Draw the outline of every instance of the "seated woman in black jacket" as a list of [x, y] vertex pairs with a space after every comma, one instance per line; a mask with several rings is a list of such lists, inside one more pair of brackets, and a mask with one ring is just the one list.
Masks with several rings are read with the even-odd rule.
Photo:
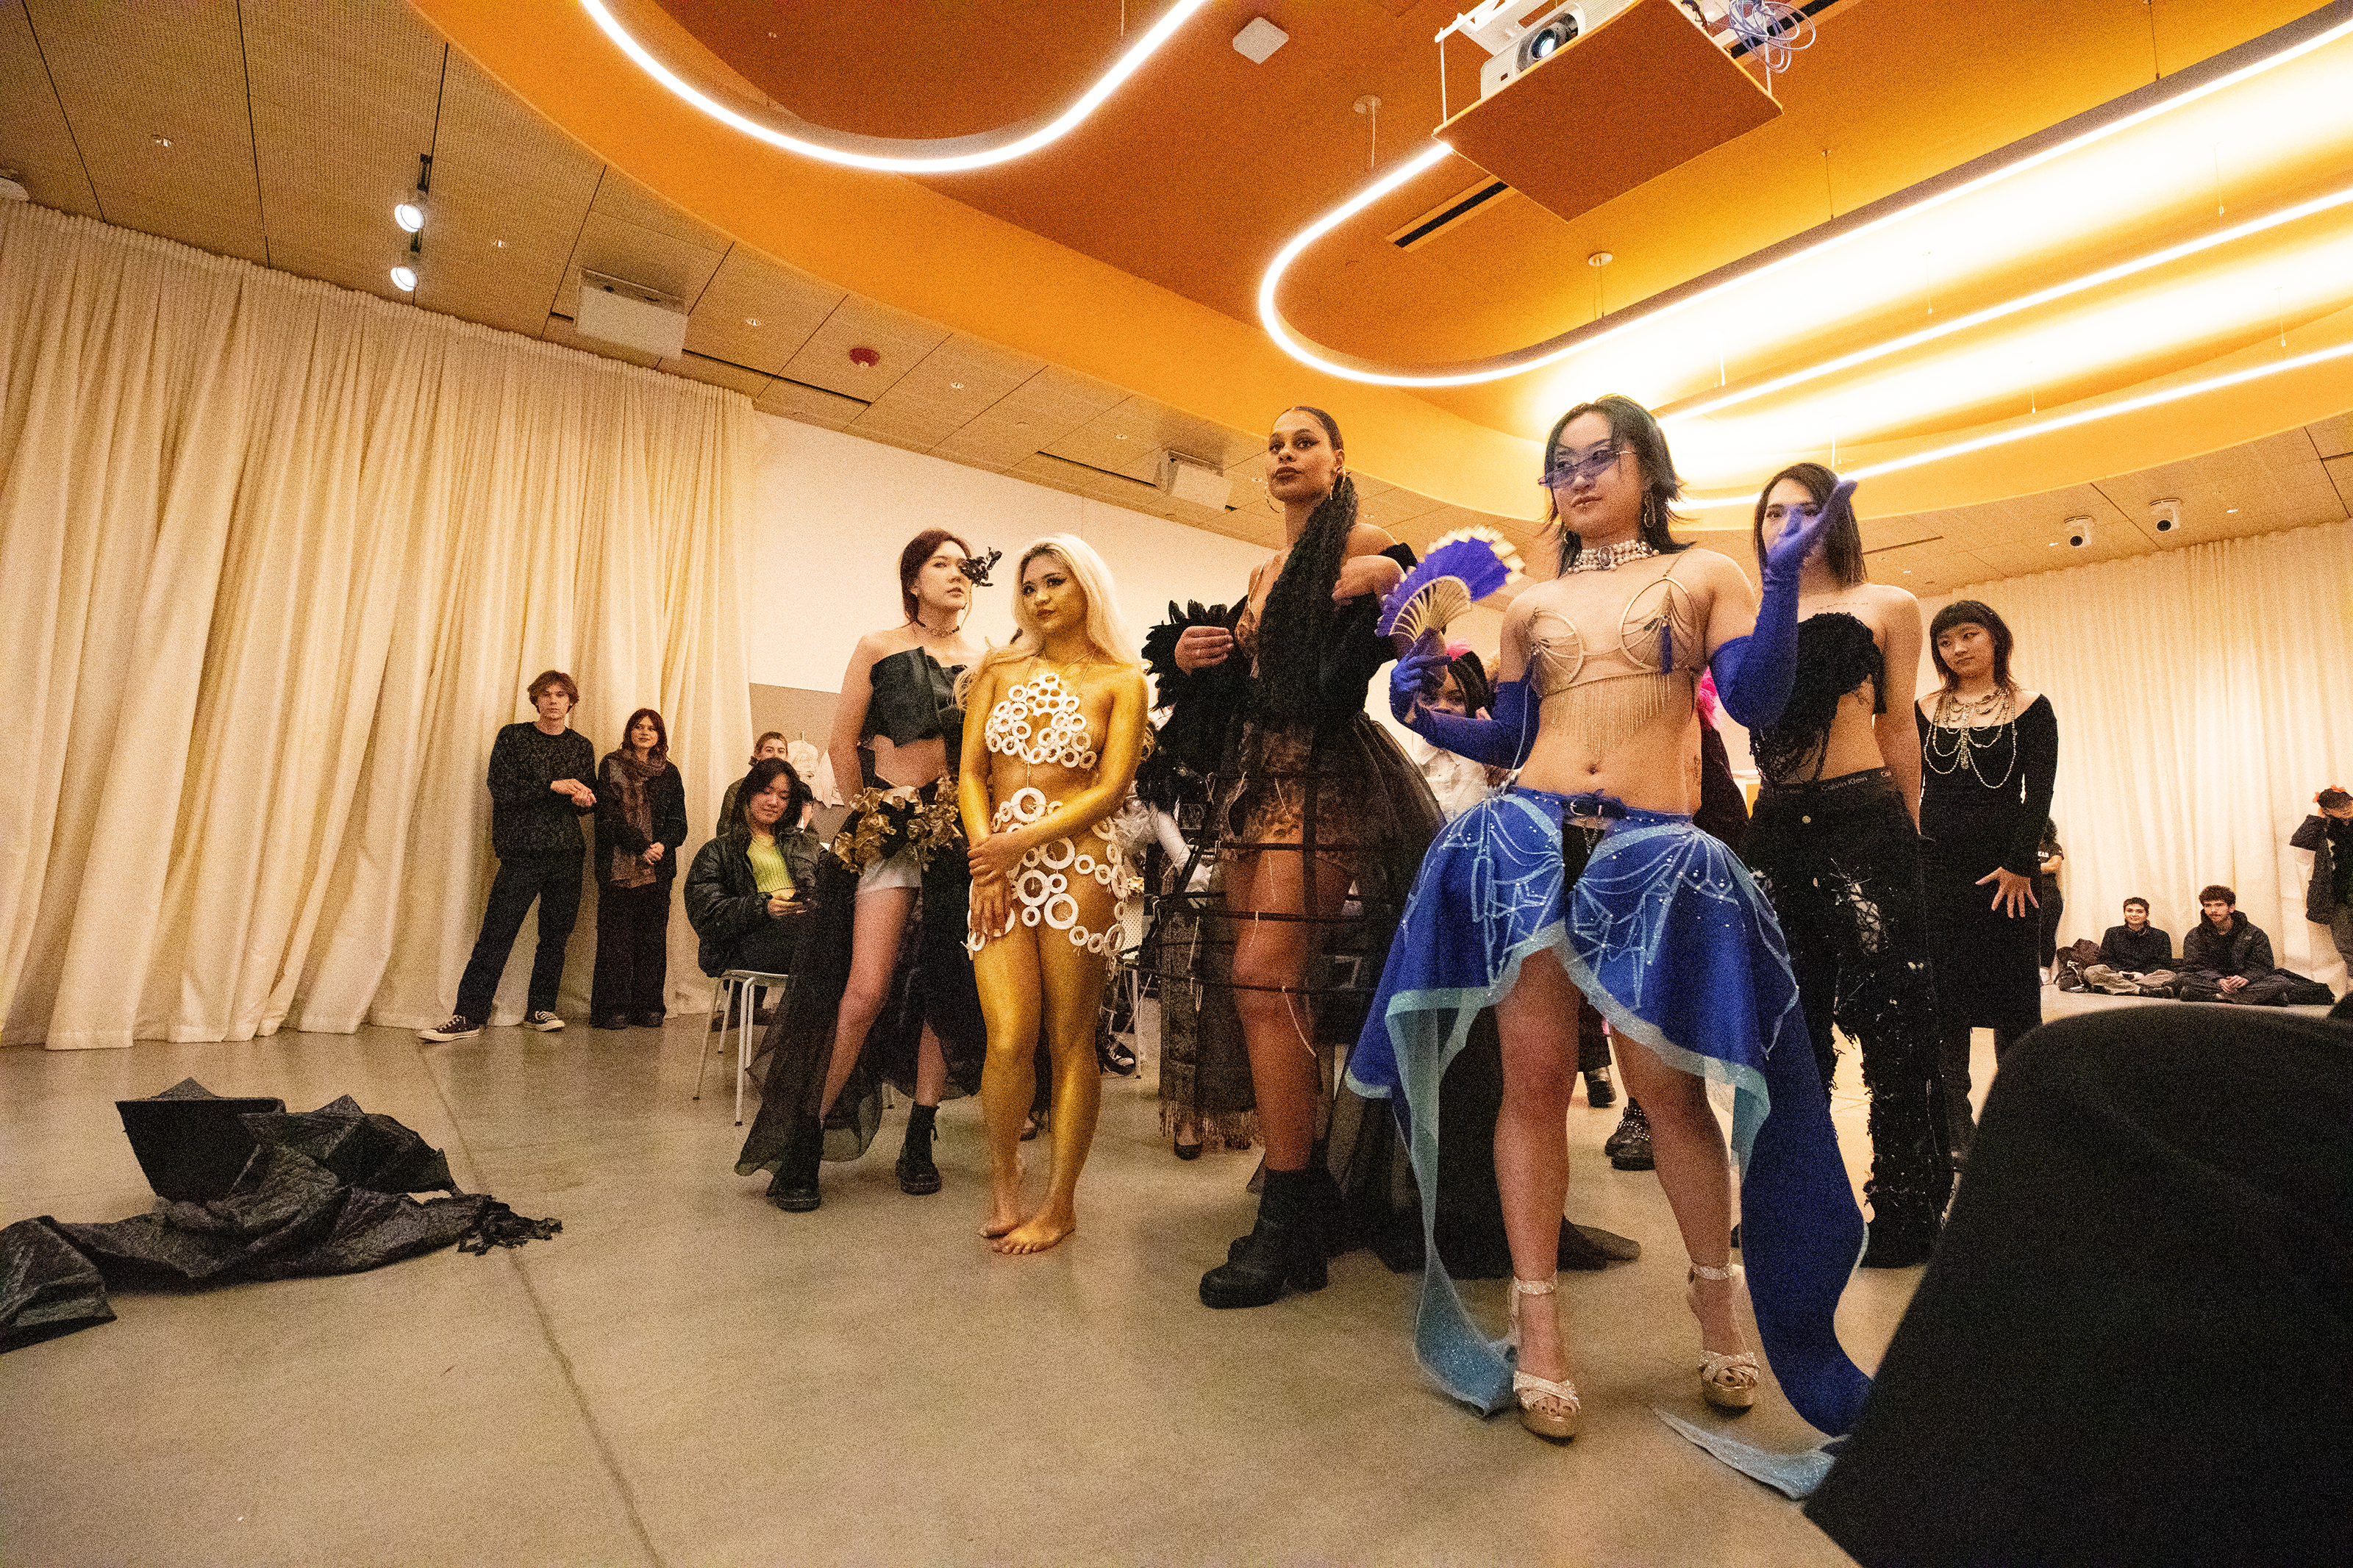
[[779, 757], [756, 762], [735, 791], [737, 812], [720, 824], [718, 835], [701, 848], [686, 878], [685, 902], [690, 923], [700, 938], [699, 967], [714, 977], [732, 968], [775, 973], [789, 973], [798, 935], [816, 880], [818, 847], [814, 832], [797, 825], [812, 793], [789, 763]]

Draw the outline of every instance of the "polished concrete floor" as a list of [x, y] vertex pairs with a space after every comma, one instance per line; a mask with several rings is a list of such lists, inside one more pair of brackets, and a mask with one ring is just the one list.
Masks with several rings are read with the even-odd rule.
[[[79, 1053], [0, 1051], [0, 1217], [121, 1218], [152, 1202], [111, 1104], [194, 1076], [219, 1094], [274, 1094], [304, 1110], [347, 1092], [447, 1149], [460, 1185], [565, 1223], [559, 1238], [481, 1258], [446, 1251], [363, 1275], [115, 1297], [119, 1321], [0, 1358], [0, 1562], [14, 1563], [866, 1563], [1069, 1562], [1816, 1563], [1847, 1561], [1792, 1505], [1675, 1436], [1651, 1408], [1722, 1425], [1696, 1396], [1682, 1251], [1654, 1177], [1612, 1171], [1598, 1151], [1618, 1113], [1572, 1109], [1572, 1215], [1641, 1239], [1641, 1262], [1563, 1278], [1561, 1301], [1583, 1368], [1584, 1435], [1562, 1448], [1448, 1403], [1417, 1373], [1407, 1337], [1414, 1285], [1362, 1251], [1335, 1263], [1330, 1289], [1256, 1311], [1210, 1312], [1196, 1300], [1196, 1278], [1250, 1222], [1251, 1154], [1172, 1159], [1147, 1080], [1110, 1080], [1076, 1237], [1042, 1257], [1003, 1259], [976, 1240], [984, 1162], [974, 1101], [942, 1112], [944, 1194], [907, 1198], [892, 1176], [901, 1110], [861, 1163], [827, 1166], [822, 1210], [788, 1216], [731, 1170], [737, 1145], [723, 1062], [691, 1099], [705, 1034], [700, 1018], [624, 1033], [499, 1030], [441, 1047], [392, 1030]], [[1917, 1270], [1858, 1274], [1840, 1315], [1846, 1343], [1870, 1370], [1917, 1284]], [[1794, 1449], [1818, 1440], [1771, 1389], [1736, 1429], [1751, 1442]], [[1864, 1109], [1851, 1055], [1835, 1088], [1839, 1125], [1859, 1183]], [[1465, 1288], [1500, 1326], [1501, 1281]]]

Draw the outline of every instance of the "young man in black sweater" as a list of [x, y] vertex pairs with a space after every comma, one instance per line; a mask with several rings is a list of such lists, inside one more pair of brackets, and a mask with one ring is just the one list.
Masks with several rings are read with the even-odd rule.
[[454, 1016], [438, 1027], [418, 1032], [426, 1041], [447, 1041], [476, 1036], [490, 1015], [495, 990], [524, 917], [535, 900], [540, 907], [537, 945], [529, 988], [525, 1026], [543, 1031], [562, 1029], [565, 1022], [554, 1012], [568, 939], [578, 913], [585, 848], [577, 818], [594, 810], [596, 797], [585, 781], [596, 773], [596, 754], [589, 740], [568, 728], [568, 714], [577, 700], [576, 686], [568, 673], [548, 669], [527, 689], [539, 713], [536, 721], [504, 725], [496, 737], [488, 770], [488, 784], [492, 799], [492, 841], [500, 862], [477, 942], [460, 982]]

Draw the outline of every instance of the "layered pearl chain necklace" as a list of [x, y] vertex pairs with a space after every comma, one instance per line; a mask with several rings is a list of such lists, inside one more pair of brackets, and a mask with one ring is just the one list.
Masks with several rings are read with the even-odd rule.
[[[2011, 710], [2011, 694], [2007, 688], [1999, 687], [1980, 697], [1968, 700], [1949, 691], [1940, 694], [1923, 751], [1925, 763], [1931, 771], [1947, 775], [1966, 768], [1983, 787], [1999, 791], [2009, 784], [2017, 765], [2019, 750]], [[1998, 746], [1993, 735], [1978, 741], [1972, 737], [1983, 729], [2009, 738], [2009, 754], [1999, 780], [1986, 780], [1978, 757]]]
[[1659, 552], [1647, 542], [1638, 537], [1605, 546], [1584, 546], [1564, 570], [1570, 574], [1591, 571], [1610, 571], [1624, 563], [1653, 556]]

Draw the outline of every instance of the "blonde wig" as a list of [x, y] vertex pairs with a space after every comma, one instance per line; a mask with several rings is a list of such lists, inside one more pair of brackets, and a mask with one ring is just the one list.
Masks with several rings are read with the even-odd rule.
[[1133, 641], [1122, 616], [1108, 568], [1097, 552], [1078, 536], [1065, 533], [1045, 536], [1031, 542], [1021, 552], [1014, 575], [1013, 612], [1019, 629], [1006, 647], [991, 650], [981, 662], [980, 669], [1000, 661], [1030, 657], [1039, 650], [1041, 639], [1019, 587], [1029, 563], [1039, 555], [1049, 555], [1062, 563], [1086, 596], [1085, 635], [1100, 662], [1140, 669]]

